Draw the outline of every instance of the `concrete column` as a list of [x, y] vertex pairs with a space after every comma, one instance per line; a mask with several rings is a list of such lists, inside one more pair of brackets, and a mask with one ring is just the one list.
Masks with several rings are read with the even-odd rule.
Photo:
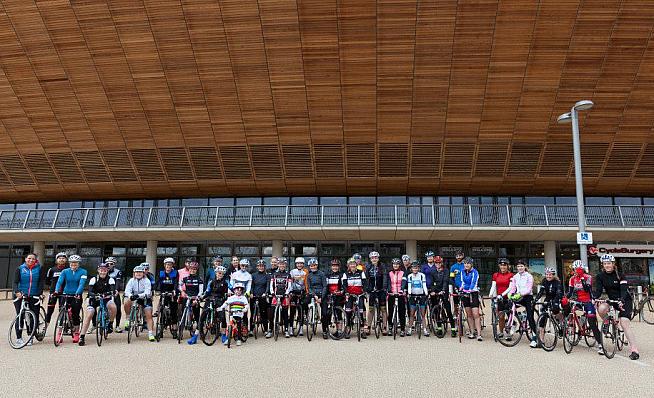
[[557, 266], [556, 243], [556, 241], [544, 241], [544, 254], [545, 266], [553, 266], [556, 270]]
[[157, 267], [157, 249], [158, 241], [154, 240], [148, 240], [146, 248], [146, 260], [150, 265], [150, 272], [156, 275]]
[[273, 240], [272, 243], [272, 255], [278, 257], [282, 257], [283, 255], [283, 241], [281, 240]]
[[415, 240], [406, 240], [406, 251], [405, 249], [406, 254], [410, 256], [412, 261], [417, 259], [417, 241]]
[[39, 262], [42, 266], [46, 266], [45, 263], [45, 242], [41, 241], [37, 241], [33, 242], [33, 247], [32, 251], [37, 255], [37, 258]]

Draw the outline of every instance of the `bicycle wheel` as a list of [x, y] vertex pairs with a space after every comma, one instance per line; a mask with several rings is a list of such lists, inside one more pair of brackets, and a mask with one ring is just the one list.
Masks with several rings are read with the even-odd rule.
[[159, 342], [163, 336], [167, 319], [163, 310], [164, 309], [160, 309], [155, 327], [155, 338], [157, 342]]
[[105, 324], [104, 313], [100, 307], [99, 306], [96, 316], [96, 342], [99, 348], [102, 344], [102, 342], [104, 338], [104, 330]]
[[504, 337], [498, 340], [503, 346], [508, 347], [513, 347], [517, 345], [520, 341], [522, 337], [522, 329], [518, 318], [517, 313], [511, 313], [504, 310], [504, 315], [506, 323], [503, 331]]
[[199, 327], [200, 337], [204, 344], [208, 346], [212, 346], [216, 341], [218, 337], [217, 329], [216, 324], [217, 321], [213, 310], [205, 310], [200, 317]]
[[649, 297], [643, 301], [640, 307], [640, 311], [642, 319], [644, 322], [650, 325], [654, 325], [654, 297]]
[[231, 321], [230, 320], [230, 325], [228, 326], [227, 335], [228, 340], [227, 341], [227, 348], [230, 348], [233, 337], [234, 330], [233, 329], [233, 325]]
[[307, 317], [307, 321], [305, 327], [306, 336], [309, 342], [310, 341], [311, 341], [313, 337], [314, 331], [313, 325], [315, 321], [315, 309], [312, 305], [308, 310]]
[[132, 308], [129, 315], [129, 326], [127, 330], [127, 336], [128, 344], [131, 344], [132, 334], [134, 331], [135, 313], [135, 309], [133, 306]]
[[575, 321], [573, 314], [569, 314], [564, 321], [564, 336], [563, 341], [564, 351], [569, 355], [572, 351], [572, 350], [578, 341], [578, 337], [577, 324]]
[[[17, 315], [12, 323], [11, 323], [8, 334], [8, 341], [12, 348], [16, 349], [20, 349], [27, 345], [34, 336], [36, 329], [36, 318], [34, 314], [30, 309], [26, 311], [23, 311]], [[20, 332], [22, 343], [18, 343], [18, 335], [16, 329]]]
[[536, 334], [537, 336], [538, 342], [543, 349], [547, 352], [551, 352], [556, 346], [558, 339], [558, 327], [555, 320], [553, 320], [548, 312], [544, 312], [539, 315], [537, 322], [537, 326], [538, 325], [544, 324], [544, 333], [542, 339], [540, 332]]
[[46, 312], [43, 306], [40, 306], [39, 312], [40, 312], [39, 320], [39, 324], [37, 330], [35, 334], [35, 337], [39, 342], [43, 340], [45, 336], [46, 332], [46, 324], [45, 322]]
[[494, 306], [492, 306], [491, 313], [491, 324], [493, 335], [494, 341], [498, 341], [498, 337], [501, 332], [499, 330], [499, 319], [497, 313], [497, 312]]
[[397, 305], [396, 305], [393, 312], [392, 319], [392, 332], [393, 338], [395, 341], [397, 337], [398, 323], [399, 313], [398, 315]]
[[302, 305], [298, 305], [296, 308], [296, 315], [293, 320], [291, 320], [292, 325], [293, 329], [293, 336], [296, 337], [299, 335], [300, 331], [303, 326], [303, 315], [304, 317], [303, 309]]
[[184, 331], [187, 325], [188, 307], [185, 307], [182, 313], [182, 315], [179, 321], [178, 325], [177, 336], [177, 340], [178, 344], [180, 344], [182, 339], [183, 339]]
[[464, 332], [465, 312], [463, 307], [460, 303], [457, 319], [457, 330], [459, 341], [459, 343], [462, 343], [463, 336]]
[[589, 325], [588, 318], [584, 317], [584, 321], [582, 325], [582, 329], [584, 332], [584, 338], [585, 342], [588, 347], [593, 347], [596, 345], [596, 341], [591, 329]]
[[445, 337], [446, 321], [446, 314], [444, 309], [441, 304], [436, 304], [431, 307], [430, 312], [430, 328], [436, 337], [441, 338]]
[[65, 307], [59, 312], [55, 326], [54, 335], [54, 344], [57, 348], [63, 341], [63, 338], [66, 325], [67, 325], [68, 321], [67, 311]]
[[251, 320], [249, 328], [255, 339], [255, 340], [258, 339], [258, 325], [260, 321], [259, 306], [258, 301], [255, 301], [255, 304], [252, 313]]
[[374, 332], [375, 336], [378, 340], [380, 337], [382, 328], [381, 321], [381, 316], [380, 309], [378, 305], [373, 306], [373, 312]]
[[602, 348], [605, 356], [609, 359], [612, 359], [615, 355], [618, 344], [618, 329], [616, 324], [612, 316], [609, 316], [607, 320], [609, 324], [603, 325], [602, 330], [603, 338], [602, 342], [603, 342]]
[[353, 308], [352, 314], [353, 318], [353, 328], [355, 329], [357, 336], [357, 340], [361, 342], [362, 334], [362, 330], [360, 322], [361, 321], [360, 316], [358, 309]]
[[143, 308], [139, 307], [135, 315], [135, 336], [138, 337], [139, 335], [143, 330]]
[[336, 340], [341, 340], [344, 336], [345, 332], [346, 314], [342, 307], [332, 307], [329, 316], [330, 321], [328, 328], [328, 333], [331, 339]]

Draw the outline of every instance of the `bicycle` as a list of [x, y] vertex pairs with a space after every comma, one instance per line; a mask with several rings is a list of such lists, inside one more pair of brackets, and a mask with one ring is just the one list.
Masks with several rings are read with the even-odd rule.
[[56, 321], [54, 335], [54, 344], [57, 348], [63, 341], [64, 335], [71, 336], [74, 328], [72, 321], [73, 316], [72, 313], [72, 306], [69, 302], [70, 298], [76, 299], [74, 295], [61, 295], [62, 302], [59, 308], [59, 313]]
[[459, 301], [457, 313], [456, 318], [457, 332], [459, 340], [459, 344], [463, 342], [464, 331], [467, 334], [471, 333], [470, 327], [467, 323], [467, 318], [463, 304], [460, 298], [466, 297], [471, 300], [473, 294], [469, 293], [456, 293], [451, 295], [454, 297], [459, 297]]
[[208, 297], [205, 301], [206, 301], [205, 307], [200, 317], [199, 325], [200, 337], [204, 344], [211, 347], [217, 340], [220, 335], [220, 325], [221, 321], [217, 309], [215, 301], [212, 297]]
[[563, 342], [564, 350], [567, 354], [571, 353], [573, 348], [579, 343], [583, 336], [588, 347], [593, 347], [596, 343], [595, 339], [588, 325], [588, 320], [585, 314], [580, 316], [577, 315], [577, 310], [583, 311], [583, 303], [571, 300], [572, 309], [571, 311], [564, 321], [564, 335]]
[[268, 326], [263, 324], [259, 302], [260, 299], [267, 299], [267, 295], [264, 295], [254, 298], [254, 304], [252, 307], [250, 330], [256, 340], [258, 337], [258, 332], [260, 328], [261, 334], [265, 334]]
[[498, 338], [498, 340], [504, 347], [513, 347], [518, 344], [524, 333], [530, 341], [535, 331], [530, 330], [526, 311], [522, 311], [518, 312], [517, 309], [521, 306], [514, 301], [511, 301], [511, 309], [503, 311], [506, 322], [503, 332], [504, 338]]
[[373, 311], [373, 325], [375, 336], [378, 340], [382, 334], [383, 326], [383, 321], [381, 308], [380, 301], [378, 297], [379, 290], [375, 290], [371, 293], [375, 296], [374, 305], [372, 302], [371, 304]]
[[197, 295], [192, 297], [187, 297], [185, 300], [185, 305], [181, 316], [178, 323], [177, 334], [177, 338], [178, 344], [182, 342], [184, 331], [188, 329], [190, 333], [190, 337], [194, 335], [193, 322], [199, 322], [193, 318], [193, 312], [192, 308], [194, 301], [198, 300]]
[[441, 338], [445, 337], [446, 331], [446, 327], [448, 319], [446, 311], [444, 305], [444, 296], [438, 293], [436, 296], [437, 299], [435, 304], [430, 307], [428, 307], [429, 315], [427, 318], [429, 322], [429, 326], [432, 331], [436, 337]]
[[291, 292], [291, 298], [290, 307], [296, 307], [296, 313], [294, 319], [290, 319], [291, 328], [293, 332], [293, 336], [296, 337], [299, 335], [301, 330], [304, 325], [305, 321], [304, 304], [303, 306], [304, 297], [304, 293], [297, 293]]
[[327, 309], [327, 315], [326, 315], [329, 320], [328, 333], [331, 339], [336, 340], [340, 340], [344, 337], [346, 328], [345, 323], [347, 319], [347, 315], [343, 307], [335, 305], [335, 300], [334, 298], [337, 293], [329, 294]]
[[[409, 307], [411, 304], [411, 298], [415, 298], [416, 306], [415, 313], [414, 318], [415, 316], [414, 324], [412, 328], [410, 326], [409, 331], [413, 329], [416, 330], [417, 336], [418, 334], [418, 339], [421, 339], [423, 332], [423, 318], [421, 309], [419, 304], [419, 300], [421, 297], [426, 299], [429, 296], [421, 295], [417, 295], [409, 294]], [[408, 336], [408, 331], [407, 334]]]
[[[352, 295], [346, 294], [346, 302], [351, 297], [355, 298], [351, 309], [345, 310], [346, 314], [349, 312], [348, 320], [346, 330], [346, 335], [350, 335], [352, 328], [356, 329], [357, 336], [357, 340], [361, 341], [363, 334], [363, 322], [364, 324], [363, 316], [364, 318], [363, 309], [359, 309], [359, 302], [362, 297], [365, 302], [366, 298], [366, 294], [365, 293], [357, 295], [355, 294]], [[357, 314], [357, 316], [352, 316], [353, 314]]]
[[128, 318], [129, 322], [128, 335], [128, 344], [130, 344], [132, 339], [132, 335], [133, 333], [137, 338], [143, 330], [144, 314], [144, 307], [141, 303], [142, 300], [146, 300], [146, 298], [140, 299], [134, 299], [130, 301], [132, 301], [132, 306]]
[[493, 339], [497, 342], [499, 338], [500, 331], [499, 330], [499, 320], [498, 311], [497, 298], [492, 298], [491, 301], [491, 326], [493, 334]]
[[308, 341], [311, 341], [317, 330], [317, 326], [319, 322], [320, 318], [320, 309], [317, 303], [316, 296], [312, 295], [310, 303], [308, 305], [306, 320], [305, 325], [306, 330], [306, 334]]
[[629, 287], [629, 292], [632, 298], [634, 305], [634, 309], [631, 316], [630, 320], [632, 320], [638, 315], [641, 320], [650, 325], [654, 325], [654, 296], [650, 296], [648, 290], [642, 291], [643, 298], [638, 301], [638, 295], [634, 286]]
[[[537, 340], [539, 345], [544, 351], [549, 352], [553, 351], [557, 344], [559, 337], [562, 336], [562, 326], [555, 314], [553, 314], [551, 306], [543, 302], [535, 303], [534, 307], [539, 306], [546, 309], [541, 311], [536, 323], [539, 329], [537, 335]], [[540, 324], [543, 324], [543, 337], [541, 338]]]
[[614, 305], [621, 305], [621, 301], [611, 300], [596, 300], [596, 303], [605, 303], [609, 304], [609, 311], [603, 320], [601, 331], [603, 337], [602, 342], [602, 346], [604, 354], [608, 359], [612, 359], [615, 356], [616, 350], [622, 350], [624, 343], [624, 333], [620, 327], [618, 313]]
[[[20, 349], [29, 344], [36, 335], [37, 340], [41, 341], [43, 337], [39, 340], [39, 334], [40, 336], [39, 328], [44, 321], [42, 316], [38, 325], [36, 323], [36, 314], [30, 309], [29, 305], [32, 300], [37, 300], [36, 304], [42, 309], [41, 304], [41, 298], [38, 296], [23, 296], [20, 310], [11, 324], [8, 333], [8, 340], [11, 347], [15, 349]], [[27, 332], [28, 336], [26, 339], [22, 339], [22, 335], [24, 330]], [[14, 301], [15, 303], [22, 298], [16, 298]], [[43, 331], [41, 336], [45, 336], [45, 331]], [[22, 343], [18, 343], [19, 337], [22, 341]]]
[[159, 294], [159, 299], [157, 311], [157, 322], [155, 326], [155, 338], [158, 343], [163, 338], [164, 330], [168, 327], [174, 340], [177, 338], [177, 331], [172, 327], [176, 324], [172, 322], [172, 312], [169, 305], [165, 305], [166, 301], [170, 300], [172, 302], [175, 298], [174, 292], [163, 292]]
[[276, 303], [273, 312], [273, 336], [275, 341], [277, 341], [279, 336], [280, 330], [288, 325], [281, 326], [280, 322], [281, 322], [283, 318], [282, 315], [282, 311], [285, 310], [283, 306], [283, 300], [288, 296], [284, 295], [274, 295]]
[[245, 315], [243, 311], [230, 311], [229, 318], [230, 320], [227, 331], [228, 340], [227, 341], [227, 348], [230, 348], [232, 339], [239, 340], [243, 342], [247, 341], [248, 336], [248, 332], [247, 328], [243, 324], [243, 319]]
[[397, 332], [399, 325], [400, 327], [399, 320], [399, 302], [400, 296], [404, 301], [404, 295], [397, 293], [389, 293], [387, 297], [392, 297], [394, 301], [393, 312], [391, 316], [391, 328], [394, 341], [397, 337]]
[[99, 348], [102, 344], [102, 341], [107, 339], [109, 332], [110, 322], [109, 318], [109, 314], [107, 306], [106, 301], [114, 297], [113, 293], [109, 293], [111, 294], [99, 295], [100, 296], [92, 295], [91, 297], [99, 297], [99, 304], [96, 315], [96, 327], [95, 331], [96, 335], [96, 341]]

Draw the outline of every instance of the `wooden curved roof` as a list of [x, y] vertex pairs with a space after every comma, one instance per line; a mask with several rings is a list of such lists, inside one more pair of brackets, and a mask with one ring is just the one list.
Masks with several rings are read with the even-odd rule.
[[558, 0], [393, 0], [169, 0], [55, 1], [3, 0], [0, 4], [0, 201], [17, 201], [128, 197], [341, 194], [571, 194], [574, 190], [570, 127], [556, 125], [556, 117], [580, 99], [592, 99], [597, 106], [581, 116], [583, 164], [588, 195], [650, 195], [654, 178], [654, 40], [654, 2], [638, 0], [602, 1]]

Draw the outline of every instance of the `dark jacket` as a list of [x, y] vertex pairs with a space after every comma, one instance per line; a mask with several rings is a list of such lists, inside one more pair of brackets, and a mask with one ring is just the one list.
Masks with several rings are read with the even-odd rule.
[[550, 301], [554, 300], [557, 301], [562, 299], [563, 295], [563, 287], [561, 281], [556, 279], [549, 281], [547, 279], [543, 279], [541, 283], [541, 288], [538, 293], [535, 300], [538, 300], [545, 295], [546, 301]]
[[252, 286], [251, 290], [254, 297], [260, 297], [267, 293], [270, 285], [271, 275], [266, 272], [259, 272], [258, 270], [252, 274]]
[[368, 265], [365, 272], [366, 276], [367, 284], [366, 292], [380, 291], [387, 291], [388, 287], [388, 272], [380, 261], [376, 267], [371, 264]]
[[428, 284], [428, 291], [438, 293], [440, 292], [449, 293], [449, 287], [451, 279], [449, 269], [444, 268], [440, 271], [438, 271], [435, 266], [431, 271], [431, 273], [428, 280], [431, 280], [431, 285]]
[[309, 295], [316, 296], [322, 296], [325, 288], [327, 284], [325, 275], [322, 271], [318, 270], [316, 272], [310, 271], [307, 276], [307, 283], [308, 291]]

